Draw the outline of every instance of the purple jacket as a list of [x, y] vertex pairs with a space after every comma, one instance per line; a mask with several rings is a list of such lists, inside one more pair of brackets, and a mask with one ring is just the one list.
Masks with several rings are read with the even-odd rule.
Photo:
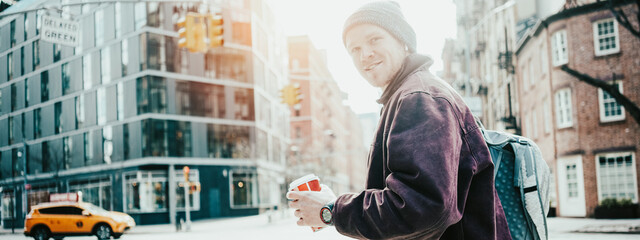
[[337, 198], [333, 211], [335, 226], [339, 233], [355, 238], [381, 239], [511, 239], [502, 207], [494, 187], [493, 166], [488, 149], [469, 109], [458, 94], [447, 83], [428, 72], [428, 64], [424, 64], [411, 73], [383, 107], [375, 138], [369, 154], [366, 190], [358, 194], [345, 194]]

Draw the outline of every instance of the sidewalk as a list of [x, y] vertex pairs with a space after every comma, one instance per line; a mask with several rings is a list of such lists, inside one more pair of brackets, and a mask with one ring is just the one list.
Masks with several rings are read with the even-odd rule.
[[605, 219], [583, 218], [554, 217], [547, 219], [547, 223], [550, 234], [564, 232], [587, 233], [617, 233], [636, 234], [640, 234], [640, 219]]

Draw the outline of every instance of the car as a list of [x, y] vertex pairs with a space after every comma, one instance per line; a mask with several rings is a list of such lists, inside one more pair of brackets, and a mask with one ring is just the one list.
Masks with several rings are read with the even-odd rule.
[[106, 210], [87, 202], [52, 202], [50, 203], [44, 203], [34, 206], [27, 216], [25, 222], [24, 235], [32, 237], [37, 240], [46, 240], [52, 237], [57, 240], [59, 240], [67, 236], [78, 236], [95, 235], [99, 240], [115, 238], [117, 239], [128, 230], [135, 226], [135, 222], [133, 218], [125, 213]]

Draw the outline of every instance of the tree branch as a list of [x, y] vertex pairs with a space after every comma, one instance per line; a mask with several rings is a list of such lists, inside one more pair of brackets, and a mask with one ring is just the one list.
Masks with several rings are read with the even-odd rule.
[[[617, 9], [614, 7], [616, 1], [610, 0], [612, 1], [608, 1], [608, 7], [610, 11], [615, 17], [619, 24], [632, 33], [635, 37], [640, 39], [640, 4], [640, 0], [635, 0], [636, 6], [639, 10], [639, 11], [636, 11], [636, 16], [638, 20], [638, 29], [635, 28], [629, 20], [628, 16], [627, 16], [622, 7], [621, 7]], [[624, 5], [626, 4], [621, 4]]]
[[560, 68], [567, 73], [581, 81], [601, 89], [606, 92], [614, 98], [618, 104], [622, 105], [629, 114], [633, 117], [636, 122], [640, 125], [640, 108], [637, 104], [633, 103], [630, 99], [623, 95], [615, 85], [608, 84], [608, 83], [602, 80], [594, 78], [586, 74], [581, 73], [565, 65]]

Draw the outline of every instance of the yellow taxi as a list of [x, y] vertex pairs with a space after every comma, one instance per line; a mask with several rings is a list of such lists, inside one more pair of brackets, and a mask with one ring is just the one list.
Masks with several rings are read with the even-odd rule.
[[105, 210], [90, 203], [82, 202], [51, 202], [37, 205], [32, 207], [30, 213], [26, 216], [24, 234], [32, 237], [37, 240], [46, 240], [52, 237], [55, 239], [61, 239], [66, 236], [96, 235], [99, 240], [115, 238], [118, 239], [126, 231], [135, 226], [135, 221], [127, 214], [119, 212]]

